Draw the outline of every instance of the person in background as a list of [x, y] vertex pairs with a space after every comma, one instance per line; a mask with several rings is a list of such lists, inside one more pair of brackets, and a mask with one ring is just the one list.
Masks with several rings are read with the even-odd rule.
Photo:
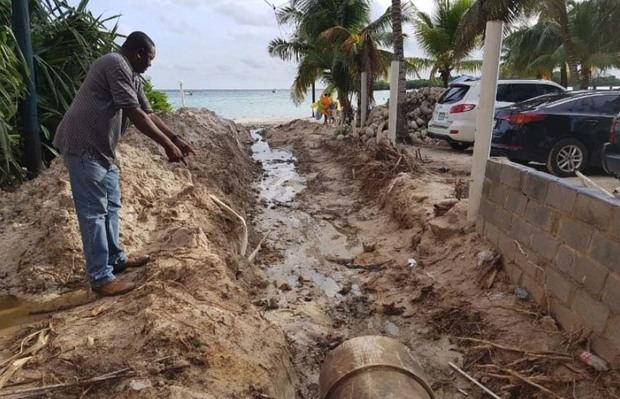
[[333, 101], [330, 94], [326, 92], [325, 92], [321, 95], [320, 100], [320, 105], [321, 113], [323, 114], [324, 118], [324, 125], [328, 125], [328, 119], [330, 118], [331, 106], [333, 102]]
[[141, 76], [151, 64], [156, 54], [154, 42], [143, 32], [133, 32], [127, 38], [119, 51], [107, 54], [96, 60], [90, 68], [71, 105], [58, 126], [53, 143], [60, 151], [69, 174], [71, 188], [80, 229], [88, 276], [93, 290], [104, 296], [118, 295], [129, 291], [135, 287], [134, 283], [115, 277], [128, 268], [144, 266], [150, 257], [132, 257], [125, 254], [119, 241], [119, 213], [121, 206], [121, 196], [119, 184], [119, 169], [116, 163], [115, 151], [120, 138], [130, 121], [144, 134], [162, 146], [170, 162], [179, 162], [194, 151], [184, 140], [174, 134], [152, 110], [143, 90]]

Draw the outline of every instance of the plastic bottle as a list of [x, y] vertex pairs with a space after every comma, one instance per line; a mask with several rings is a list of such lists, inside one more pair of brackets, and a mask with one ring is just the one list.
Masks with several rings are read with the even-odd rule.
[[588, 351], [584, 351], [580, 353], [579, 357], [581, 361], [599, 371], [608, 371], [608, 366], [607, 362], [596, 355]]

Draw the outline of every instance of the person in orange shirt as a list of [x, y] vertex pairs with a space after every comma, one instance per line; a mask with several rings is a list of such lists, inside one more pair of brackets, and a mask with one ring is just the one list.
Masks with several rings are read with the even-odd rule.
[[324, 125], [327, 125], [328, 121], [328, 120], [331, 116], [331, 108], [333, 101], [329, 93], [323, 93], [320, 98], [320, 108], [321, 112], [324, 116]]

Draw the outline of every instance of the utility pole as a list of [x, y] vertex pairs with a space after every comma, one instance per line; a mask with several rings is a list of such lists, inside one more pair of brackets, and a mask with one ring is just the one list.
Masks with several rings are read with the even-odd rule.
[[489, 158], [490, 152], [497, 86], [503, 30], [503, 21], [488, 21], [486, 25], [483, 62], [480, 89], [479, 109], [477, 113], [474, 150], [472, 161], [470, 194], [469, 199], [468, 220], [474, 222], [477, 218], [479, 212], [486, 169], [486, 165]]
[[35, 83], [35, 73], [33, 61], [33, 57], [28, 6], [28, 0], [12, 0], [12, 16], [13, 30], [19, 46], [24, 58], [28, 70], [23, 77], [27, 92], [25, 98], [20, 104], [20, 111], [23, 126], [21, 130], [24, 146], [24, 164], [29, 172], [28, 176], [32, 178], [37, 177], [42, 168], [42, 157], [40, 131], [37, 109], [37, 99]]

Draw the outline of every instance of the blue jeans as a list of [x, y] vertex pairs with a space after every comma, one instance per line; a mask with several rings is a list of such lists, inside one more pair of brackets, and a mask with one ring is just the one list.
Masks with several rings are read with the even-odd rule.
[[72, 192], [80, 229], [87, 270], [92, 287], [97, 287], [115, 279], [113, 272], [114, 267], [123, 266], [127, 259], [120, 245], [119, 238], [119, 211], [121, 207], [121, 196], [119, 182], [119, 168], [115, 165], [111, 165], [108, 169], [87, 155], [79, 156], [64, 154], [64, 161], [69, 173]]

